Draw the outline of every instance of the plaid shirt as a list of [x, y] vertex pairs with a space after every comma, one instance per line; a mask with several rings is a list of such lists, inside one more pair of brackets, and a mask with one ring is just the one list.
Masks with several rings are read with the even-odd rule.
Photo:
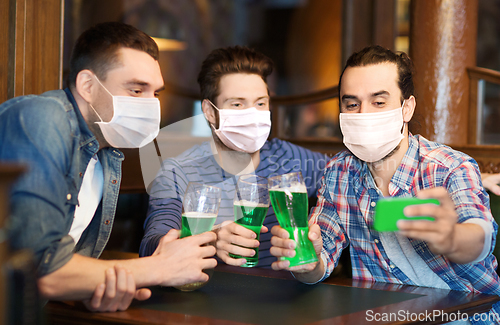
[[[390, 197], [415, 197], [418, 191], [429, 188], [446, 187], [455, 205], [459, 224], [470, 218], [481, 218], [493, 224], [492, 242], [489, 255], [483, 260], [474, 264], [456, 264], [441, 255], [434, 255], [424, 241], [409, 239], [412, 246], [431, 270], [435, 273], [454, 290], [492, 294], [500, 294], [500, 281], [496, 272], [497, 260], [492, 254], [498, 229], [489, 209], [489, 198], [482, 186], [479, 169], [476, 163], [471, 157], [440, 144], [432, 142], [420, 136], [414, 136], [409, 134], [409, 148], [389, 184]], [[378, 189], [366, 163], [360, 160], [348, 151], [343, 151], [335, 156], [327, 165], [318, 197], [318, 204], [313, 210], [311, 219], [321, 227], [323, 243], [322, 258], [325, 263], [326, 271], [323, 279], [330, 275], [337, 263], [342, 250], [350, 244], [350, 250], [353, 278], [358, 280], [384, 282], [403, 284], [414, 284], [387, 256], [378, 233], [372, 229], [374, 208], [382, 195]], [[496, 304], [494, 310], [500, 310], [500, 304]]]

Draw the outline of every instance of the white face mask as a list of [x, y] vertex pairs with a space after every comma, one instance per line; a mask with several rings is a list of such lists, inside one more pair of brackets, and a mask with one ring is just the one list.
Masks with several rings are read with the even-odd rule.
[[160, 119], [160, 104], [158, 98], [141, 98], [126, 96], [113, 96], [102, 84], [96, 76], [96, 79], [99, 83], [113, 98], [113, 116], [110, 122], [104, 122], [91, 104], [90, 106], [102, 122], [96, 122], [100, 128], [106, 141], [112, 146], [118, 148], [139, 148], [153, 141], [159, 133]]
[[249, 153], [253, 153], [261, 149], [269, 135], [271, 126], [270, 111], [266, 111], [258, 110], [254, 107], [240, 110], [238, 109], [227, 109], [219, 110], [214, 104], [209, 101], [212, 106], [219, 111], [219, 129], [217, 130], [211, 125], [219, 139], [230, 149], [237, 151]]
[[378, 113], [340, 113], [340, 125], [344, 140], [343, 141], [347, 148], [356, 156], [360, 159], [367, 162], [376, 162], [387, 156], [391, 151], [395, 149], [400, 142], [404, 137], [404, 128], [401, 130], [404, 125], [402, 110], [404, 106], [404, 101], [403, 106], [400, 108]]

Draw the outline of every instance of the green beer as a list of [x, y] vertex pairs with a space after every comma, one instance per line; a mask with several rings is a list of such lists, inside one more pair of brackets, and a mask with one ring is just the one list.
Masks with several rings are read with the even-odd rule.
[[293, 257], [281, 257], [281, 260], [290, 260], [290, 266], [294, 266], [316, 262], [318, 259], [311, 241], [308, 238], [308, 203], [307, 190], [304, 185], [298, 185], [287, 188], [274, 188], [269, 191], [271, 202], [279, 223], [281, 227], [288, 231], [290, 238], [296, 242], [296, 255]]
[[[188, 237], [188, 236], [200, 234], [204, 232], [212, 230], [212, 228], [216, 220], [217, 214], [203, 213], [193, 211], [191, 212], [185, 212], [182, 214], [181, 225], [181, 229], [180, 238]], [[176, 286], [176, 288], [182, 291], [191, 291], [199, 288], [205, 285], [207, 282], [193, 282], [195, 283], [190, 283], [180, 286]], [[208, 270], [202, 270], [210, 276], [213, 274], [213, 268]]]
[[[251, 202], [245, 201], [235, 202], [234, 206], [235, 222], [240, 225], [244, 227], [253, 231], [257, 235], [256, 239], [259, 240], [260, 236], [260, 231], [261, 229], [268, 210], [268, 206], [261, 204], [256, 204]], [[247, 262], [240, 266], [245, 267], [255, 267], [258, 263], [258, 255], [259, 251], [257, 246], [257, 248], [253, 248], [255, 252], [255, 255], [251, 257], [245, 257], [233, 254], [228, 254], [233, 258], [245, 258]]]
[[211, 230], [216, 220], [217, 216], [216, 214], [203, 213], [197, 212], [186, 212], [182, 214], [180, 239], [188, 236], [200, 234], [207, 231]]

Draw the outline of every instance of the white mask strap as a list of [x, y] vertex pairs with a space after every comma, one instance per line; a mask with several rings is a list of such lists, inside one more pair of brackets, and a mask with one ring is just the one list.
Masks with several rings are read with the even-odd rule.
[[89, 103], [90, 107], [92, 108], [95, 113], [99, 118], [101, 121], [102, 122], [103, 122], [102, 118], [100, 116], [92, 105], [92, 104]]
[[407, 123], [404, 120], [404, 108], [405, 102], [406, 100], [404, 98], [402, 105], [401, 109], [402, 107], [403, 120], [403, 127], [402, 134], [404, 134], [405, 128]]
[[[94, 75], [99, 84], [100, 84], [111, 97], [114, 97], [101, 82], [97, 76], [95, 75]], [[100, 116], [92, 105], [92, 104], [89, 103], [90, 107], [94, 110], [95, 114], [98, 116], [102, 123], [103, 122], [104, 122]]]
[[113, 97], [113, 96], [101, 82], [96, 75], [94, 75], [96, 79], [99, 83], [106, 91], [109, 95]]
[[217, 106], [216, 106], [208, 99], [206, 100], [218, 111], [220, 111]]
[[[218, 111], [221, 111], [216, 107], [218, 106], [215, 106], [209, 99], [205, 99]], [[211, 127], [215, 130], [216, 130], [214, 125], [211, 123], [209, 123]], [[207, 119], [208, 122], [208, 119], [205, 114], [205, 118]]]

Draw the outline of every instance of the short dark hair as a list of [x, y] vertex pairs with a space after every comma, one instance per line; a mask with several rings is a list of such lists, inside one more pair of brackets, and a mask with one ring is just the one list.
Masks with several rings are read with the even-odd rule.
[[396, 64], [398, 73], [398, 85], [401, 91], [403, 99], [407, 99], [415, 93], [413, 81], [414, 67], [412, 61], [406, 53], [402, 52], [394, 52], [381, 46], [376, 45], [366, 47], [360, 51], [352, 54], [347, 61], [343, 71], [339, 79], [339, 92], [341, 89], [341, 82], [343, 74], [348, 67], [357, 67], [378, 64], [387, 62]]
[[76, 78], [79, 72], [85, 69], [93, 71], [100, 79], [105, 80], [107, 72], [111, 69], [115, 67], [120, 63], [117, 52], [121, 48], [129, 48], [139, 50], [145, 52], [158, 61], [159, 57], [159, 53], [158, 46], [152, 38], [143, 32], [132, 26], [119, 22], [108, 22], [95, 25], [81, 34], [74, 47], [70, 61], [70, 69], [68, 79], [68, 86], [74, 86], [76, 82]]
[[219, 88], [219, 83], [222, 76], [235, 73], [246, 73], [259, 75], [267, 85], [267, 77], [272, 73], [274, 65], [273, 61], [265, 55], [247, 47], [241, 46], [235, 46], [216, 49], [211, 52], [203, 62], [197, 81], [199, 83], [202, 99], [208, 99], [213, 102], [220, 93]]

